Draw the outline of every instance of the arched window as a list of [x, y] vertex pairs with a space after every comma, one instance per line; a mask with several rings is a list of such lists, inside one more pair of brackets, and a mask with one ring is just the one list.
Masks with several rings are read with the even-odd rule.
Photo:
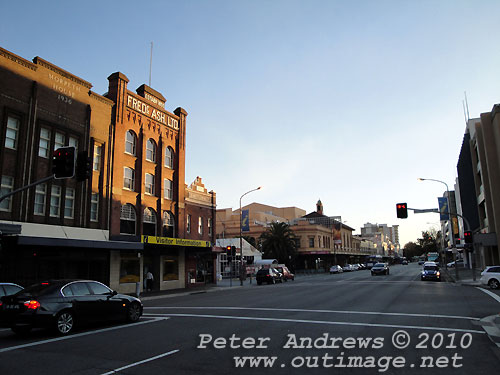
[[163, 220], [162, 235], [166, 237], [175, 237], [175, 219], [173, 214], [169, 211], [164, 211], [163, 216]]
[[153, 162], [156, 162], [156, 144], [154, 140], [152, 139], [148, 139], [148, 140], [146, 143], [146, 160]]
[[131, 204], [126, 204], [121, 206], [120, 225], [120, 234], [128, 234], [135, 235], [136, 233], [135, 228], [136, 230], [136, 214], [135, 207]]
[[165, 167], [172, 169], [173, 169], [174, 161], [174, 153], [173, 149], [169, 146], [167, 146], [165, 152]]
[[130, 130], [126, 133], [125, 152], [127, 153], [136, 156], [136, 150], [137, 138], [135, 133], [131, 130]]
[[155, 209], [149, 207], [145, 208], [143, 218], [143, 234], [146, 235], [152, 236], [156, 236], [156, 225], [157, 221]]

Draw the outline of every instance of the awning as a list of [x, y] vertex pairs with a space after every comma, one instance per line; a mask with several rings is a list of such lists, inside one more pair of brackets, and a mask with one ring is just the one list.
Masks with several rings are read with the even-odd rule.
[[29, 245], [46, 246], [63, 247], [86, 248], [106, 249], [115, 250], [143, 250], [144, 248], [143, 244], [138, 242], [107, 241], [72, 239], [43, 237], [23, 236], [18, 236], [18, 245]]

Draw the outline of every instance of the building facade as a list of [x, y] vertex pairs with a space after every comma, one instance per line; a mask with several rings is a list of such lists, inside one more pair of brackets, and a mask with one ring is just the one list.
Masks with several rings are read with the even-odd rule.
[[[1, 187], [3, 195], [30, 184], [34, 186], [0, 202], [0, 226], [12, 225], [19, 230], [8, 236], [2, 235], [3, 249], [1, 253], [0, 272], [2, 279], [16, 281], [24, 285], [45, 278], [89, 278], [104, 282], [120, 292], [133, 293], [140, 287], [148, 270], [154, 274], [154, 289], [173, 289], [199, 285], [199, 275], [203, 275], [203, 283], [214, 281], [212, 245], [215, 241], [215, 193], [206, 190], [199, 177], [189, 188], [185, 184], [186, 111], [180, 107], [171, 113], [165, 109], [165, 98], [152, 88], [142, 84], [134, 93], [128, 89], [128, 78], [120, 71], [109, 75], [109, 90], [103, 97], [91, 91], [92, 84], [38, 57], [31, 62], [0, 48], [0, 140], [4, 147], [0, 149]], [[81, 183], [72, 178], [55, 180], [52, 175], [52, 152], [62, 146], [73, 146], [92, 160], [91, 177]], [[203, 218], [203, 229], [197, 234], [189, 231], [187, 218], [191, 215]]]

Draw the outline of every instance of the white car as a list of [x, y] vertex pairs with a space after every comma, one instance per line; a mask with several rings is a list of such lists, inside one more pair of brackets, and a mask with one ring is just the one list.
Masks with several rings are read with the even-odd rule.
[[[463, 259], [460, 259], [456, 261], [456, 263], [458, 266], [459, 267], [464, 267], [464, 263]], [[450, 268], [456, 267], [455, 266], [455, 261], [451, 261], [453, 262], [447, 263], [447, 267]]]
[[480, 280], [482, 284], [490, 286], [490, 288], [495, 289], [499, 289], [500, 287], [500, 266], [487, 266], [484, 271], [481, 272], [481, 278]]
[[352, 265], [350, 264], [346, 264], [346, 265], [342, 267], [343, 271], [343, 272], [347, 272], [354, 271], [354, 269]]
[[342, 267], [338, 265], [334, 265], [332, 266], [331, 266], [330, 270], [330, 274], [337, 273], [342, 273], [343, 271]]

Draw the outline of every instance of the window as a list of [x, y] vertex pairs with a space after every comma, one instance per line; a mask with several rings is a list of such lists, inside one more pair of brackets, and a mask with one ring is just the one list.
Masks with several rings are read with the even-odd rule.
[[314, 248], [314, 238], [309, 238], [309, 246], [310, 248]]
[[93, 170], [96, 171], [100, 171], [101, 167], [101, 160], [102, 146], [100, 145], [95, 144], [94, 146], [93, 165]]
[[41, 157], [47, 158], [49, 157], [50, 141], [50, 130], [49, 130], [45, 128], [41, 128], [40, 132], [39, 149], [38, 155]]
[[188, 214], [187, 216], [186, 229], [187, 233], [190, 233], [191, 231], [191, 215]]
[[66, 289], [68, 288], [71, 290], [72, 294], [70, 293], [69, 295], [78, 296], [92, 295], [91, 294], [91, 293], [87, 286], [87, 284], [83, 282], [76, 282], [71, 284], [63, 289], [63, 294], [68, 295], [68, 293]]
[[[13, 191], [14, 183], [14, 178], [12, 177], [6, 176], [2, 176], [1, 181], [1, 186], [0, 195], [2, 196], [7, 194]], [[10, 212], [12, 208], [12, 195], [11, 197], [4, 199], [0, 204], [0, 211], [5, 211]]]
[[75, 147], [75, 154], [77, 154], [78, 150], [78, 139], [74, 137], [70, 136], [69, 139], [68, 146], [72, 146]]
[[19, 125], [20, 121], [17, 119], [9, 116], [7, 120], [7, 125], [5, 143], [5, 147], [8, 148], [16, 150], [17, 148], [18, 143], [18, 139]]
[[136, 156], [136, 148], [137, 138], [134, 132], [130, 130], [126, 133], [126, 135], [125, 152], [132, 155]]
[[146, 144], [146, 160], [153, 162], [156, 162], [156, 144], [154, 140], [153, 139], [149, 139]]
[[172, 169], [173, 169], [174, 157], [174, 152], [172, 148], [168, 146], [167, 145], [165, 152], [165, 167]]
[[50, 208], [50, 216], [53, 217], [58, 217], [60, 216], [61, 196], [61, 186], [57, 185], [52, 185], [51, 189]]
[[127, 167], [125, 167], [124, 170], [124, 188], [127, 189], [134, 191], [135, 181], [135, 173], [134, 169]]
[[145, 193], [147, 194], [154, 195], [155, 192], [154, 187], [154, 175], [147, 173], [145, 175]]
[[112, 292], [109, 288], [102, 284], [97, 282], [87, 282], [88, 287], [90, 288], [94, 295], [106, 295], [112, 293]]
[[129, 255], [123, 254], [121, 259], [120, 266], [120, 276], [119, 283], [134, 283], [140, 281], [140, 259], [135, 255]]
[[162, 235], [166, 237], [174, 237], [174, 230], [175, 220], [173, 215], [172, 212], [168, 211], [164, 211], [163, 216], [163, 231]]
[[35, 191], [34, 212], [35, 215], [45, 215], [45, 208], [47, 185], [45, 184], [40, 184], [36, 186]]
[[201, 236], [203, 233], [203, 218], [201, 217], [199, 217], [198, 224], [198, 232]]
[[126, 204], [121, 206], [120, 227], [120, 233], [125, 234], [130, 234], [135, 235], [136, 231], [135, 230], [136, 224], [136, 212], [134, 206], [131, 204]]
[[167, 199], [172, 200], [173, 196], [173, 192], [172, 187], [173, 187], [173, 183], [172, 181], [168, 179], [164, 179], [164, 198]]
[[164, 259], [163, 270], [163, 281], [179, 280], [179, 275], [178, 258], [176, 257], [167, 257]]
[[145, 235], [156, 236], [156, 213], [154, 209], [150, 208], [146, 208], [144, 211], [143, 220], [143, 234]]
[[90, 220], [97, 223], [98, 219], [99, 199], [99, 193], [92, 193], [91, 196], [90, 216]]
[[65, 135], [61, 133], [57, 132], [55, 133], [54, 146], [54, 150], [61, 148], [65, 146]]
[[211, 237], [212, 233], [212, 219], [210, 218], [209, 217], [207, 221], [208, 231], [208, 235], [210, 235]]
[[74, 217], [74, 211], [75, 193], [75, 189], [71, 188], [66, 188], [65, 197], [65, 202], [64, 217], [69, 219], [73, 219]]

